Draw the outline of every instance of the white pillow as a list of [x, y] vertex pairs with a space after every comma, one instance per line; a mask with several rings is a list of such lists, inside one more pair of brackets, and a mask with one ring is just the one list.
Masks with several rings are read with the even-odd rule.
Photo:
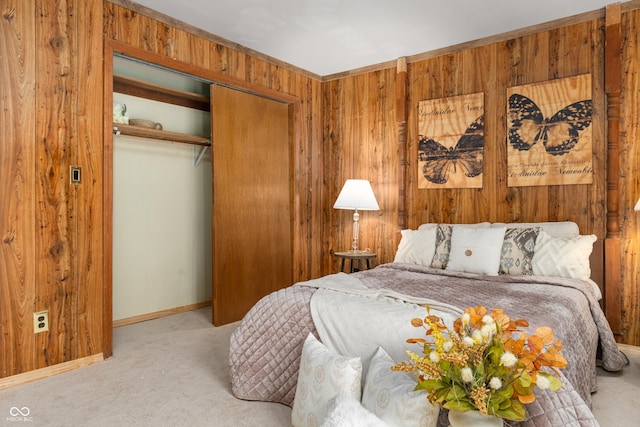
[[551, 237], [548, 233], [541, 231], [536, 241], [535, 250], [532, 262], [533, 275], [558, 277], [575, 278], [586, 280], [590, 279], [591, 272], [590, 265], [590, 256], [593, 249], [593, 244], [598, 238], [594, 235], [581, 235], [573, 237], [559, 238]]
[[341, 392], [334, 398], [330, 400], [328, 407], [328, 414], [321, 427], [390, 427], [388, 425], [362, 406], [361, 402], [352, 396], [351, 393]]
[[362, 405], [376, 415], [390, 426], [405, 427], [436, 427], [439, 414], [439, 408], [430, 404], [424, 391], [414, 391], [416, 384], [416, 380], [411, 374], [391, 371], [391, 367], [396, 364], [382, 347], [378, 348], [370, 363], [362, 396]]
[[553, 237], [571, 237], [579, 235], [579, 228], [577, 223], [569, 221], [560, 221], [556, 222], [545, 222], [523, 223], [495, 223], [491, 224], [491, 227], [502, 227], [506, 226], [508, 228], [539, 228]]
[[329, 401], [341, 392], [348, 392], [360, 401], [361, 396], [361, 387], [362, 365], [360, 358], [354, 357], [342, 356], [331, 351], [314, 337], [310, 332], [303, 345], [301, 360], [296, 391], [291, 415], [293, 427], [317, 427], [324, 421], [327, 415]]
[[402, 237], [395, 257], [394, 262], [416, 264], [430, 266], [435, 252], [436, 242], [436, 228], [421, 230], [401, 230]]
[[462, 224], [457, 224], [435, 223], [429, 223], [421, 224], [418, 228], [418, 230], [434, 229], [438, 227], [438, 225], [446, 225], [459, 227], [482, 228], [489, 228], [492, 224], [489, 222], [480, 222], [482, 223]]
[[453, 227], [451, 238], [451, 245], [448, 263], [445, 270], [469, 272], [490, 275], [498, 275], [502, 246], [506, 229], [505, 227], [495, 228], [481, 228]]

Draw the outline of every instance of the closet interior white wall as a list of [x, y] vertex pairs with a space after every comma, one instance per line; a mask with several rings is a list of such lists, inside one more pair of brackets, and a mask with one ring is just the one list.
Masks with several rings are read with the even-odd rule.
[[[160, 316], [167, 312], [211, 304], [212, 262], [212, 182], [211, 151], [204, 146], [155, 138], [151, 135], [140, 137], [116, 131], [113, 140], [113, 316], [114, 326]], [[210, 138], [210, 112], [118, 92], [118, 86], [114, 85], [113, 102], [126, 107], [128, 119], [145, 119], [157, 123], [162, 130]], [[114, 78], [121, 77], [209, 97], [209, 83], [184, 74], [115, 55], [113, 63]]]

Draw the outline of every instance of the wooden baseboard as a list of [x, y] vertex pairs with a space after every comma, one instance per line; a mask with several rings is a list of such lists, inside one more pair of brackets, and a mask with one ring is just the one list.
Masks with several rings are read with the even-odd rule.
[[203, 308], [211, 305], [211, 300], [202, 302], [160, 311], [126, 318], [113, 321], [113, 328], [132, 324], [155, 319], [171, 315]]
[[639, 346], [635, 346], [624, 344], [618, 343], [618, 346], [621, 351], [640, 355], [640, 348]]
[[67, 372], [83, 367], [89, 366], [104, 361], [103, 353], [94, 355], [46, 367], [0, 379], [0, 390], [31, 382]]

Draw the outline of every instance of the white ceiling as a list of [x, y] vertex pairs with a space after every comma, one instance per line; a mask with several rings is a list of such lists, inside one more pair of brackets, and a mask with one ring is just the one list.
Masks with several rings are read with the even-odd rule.
[[357, 0], [134, 0], [139, 4], [254, 50], [321, 76], [343, 72], [434, 50], [602, 8], [614, 0]]

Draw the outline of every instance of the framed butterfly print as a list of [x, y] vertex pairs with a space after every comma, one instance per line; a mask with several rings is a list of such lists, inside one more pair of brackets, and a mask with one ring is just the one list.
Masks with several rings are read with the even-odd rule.
[[448, 188], [483, 188], [484, 154], [484, 92], [464, 95], [423, 101], [418, 104], [418, 125], [419, 129], [418, 154], [418, 188], [423, 189]]
[[588, 184], [593, 182], [592, 153], [592, 123], [593, 109], [590, 73], [567, 78], [508, 88], [507, 123], [507, 166], [508, 186], [524, 186]]

